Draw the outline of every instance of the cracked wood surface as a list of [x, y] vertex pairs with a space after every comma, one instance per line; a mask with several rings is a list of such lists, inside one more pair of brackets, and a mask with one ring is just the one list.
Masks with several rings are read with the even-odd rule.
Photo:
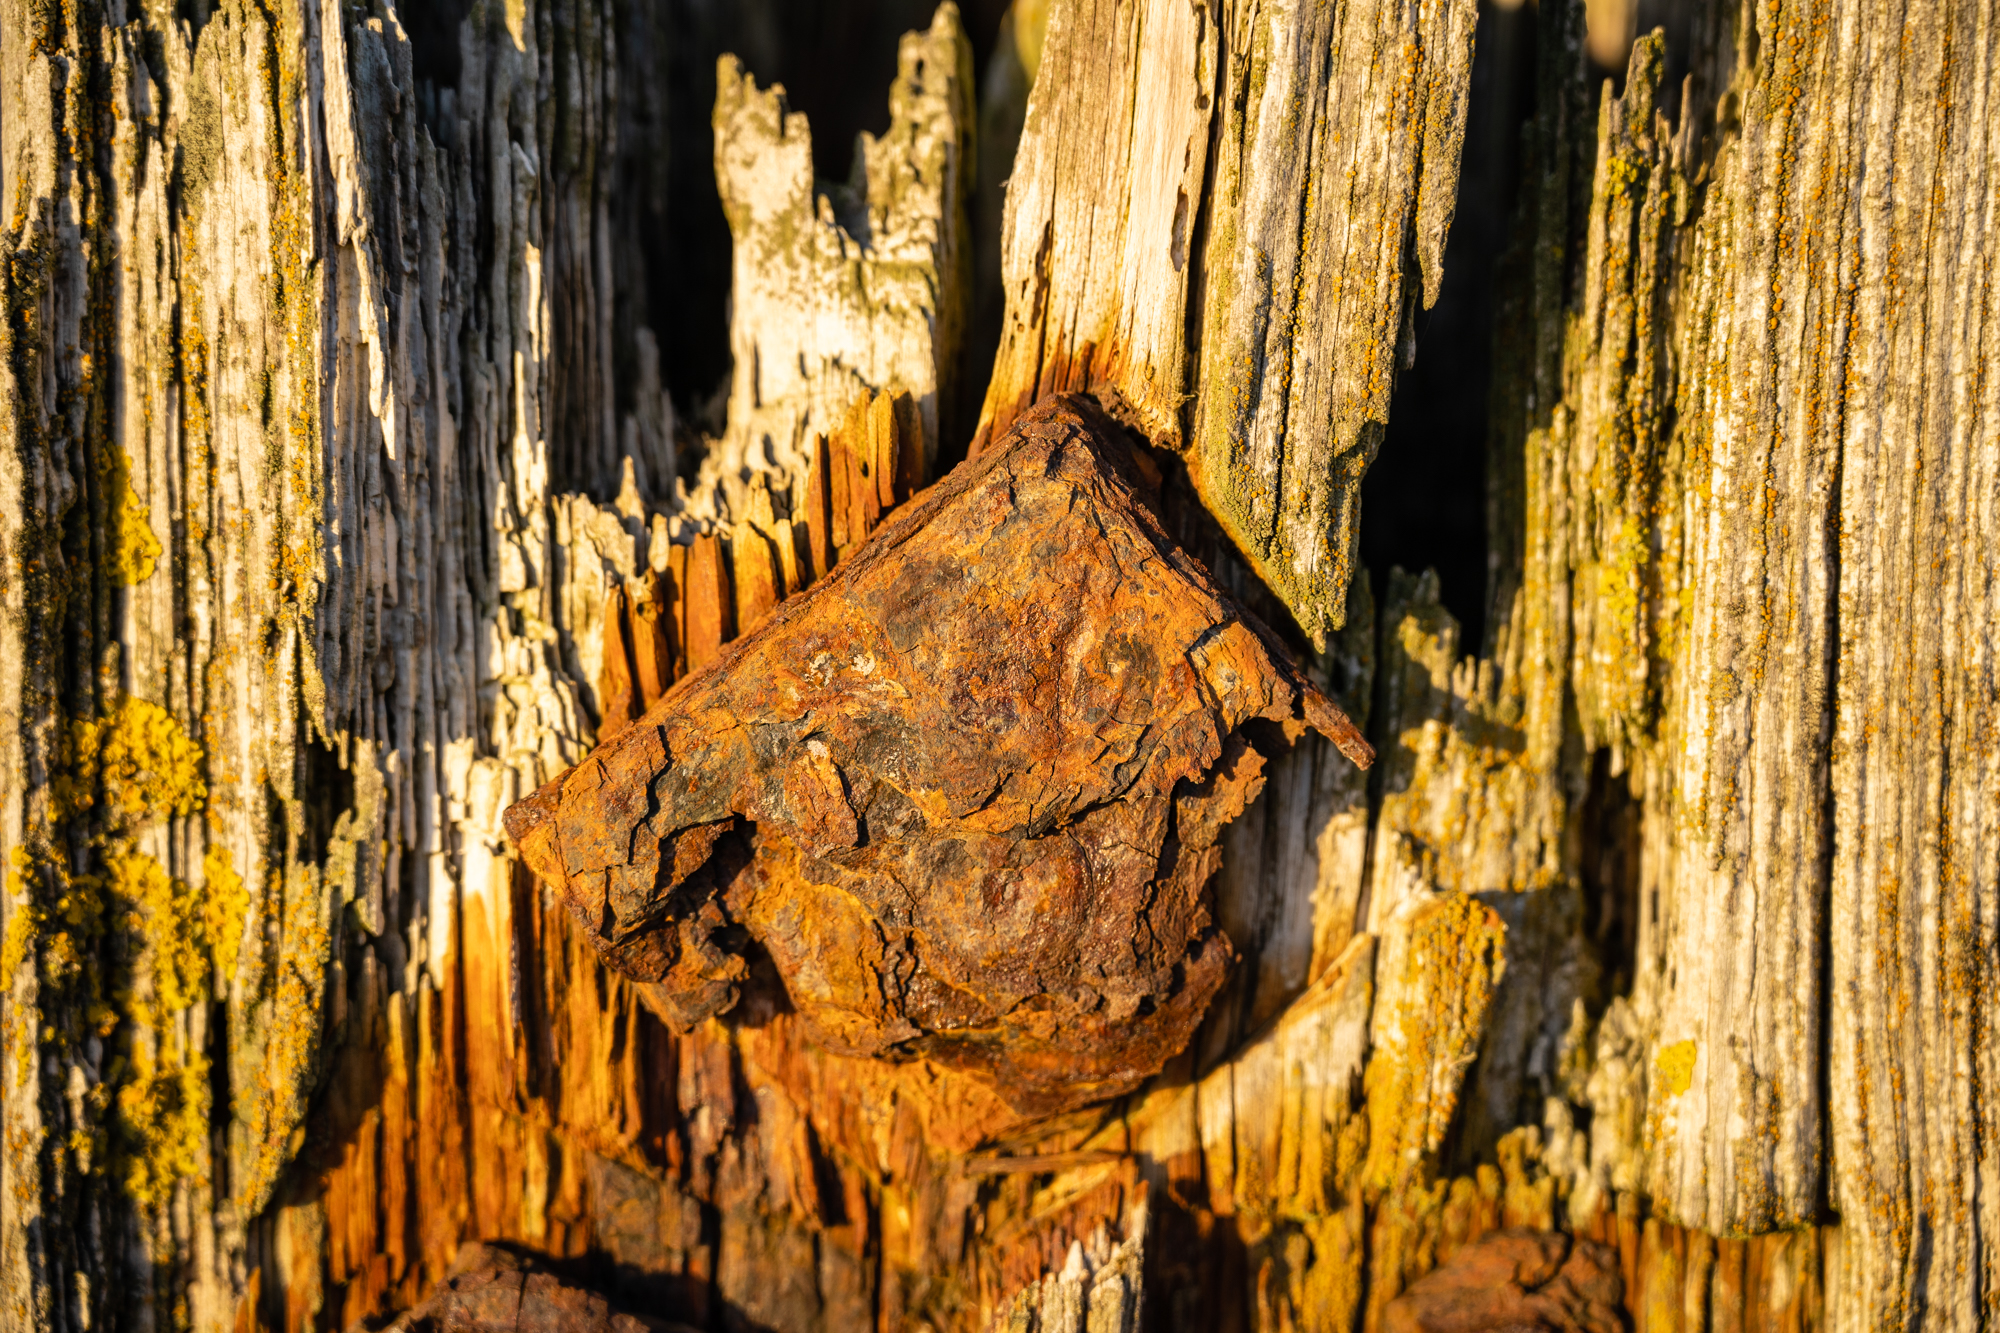
[[[1791, 339], [1828, 348], [1825, 387], [1800, 382], [1786, 405], [1819, 427], [1839, 474], [1829, 522], [1838, 539], [1830, 796], [1830, 1198], [1856, 1232], [1838, 1278], [1846, 1300], [1874, 1308], [1877, 1320], [1960, 1330], [1990, 1326], [2000, 1285], [2000, 1222], [1990, 1146], [2000, 1128], [1992, 962], [2000, 945], [2000, 518], [2000, 386], [1991, 369], [2000, 332], [1992, 285], [2000, 257], [1995, 95], [2000, 95], [2000, 19], [1989, 6], [1914, 6], [1901, 14], [1876, 6], [1842, 5], [1819, 28], [1790, 27], [1773, 35], [1802, 49], [1795, 68], [1772, 80], [1772, 97], [1802, 95], [1802, 124], [1830, 123], [1845, 160], [1799, 183], [1797, 228], [1777, 238], [1797, 255], [1771, 282], [1773, 312]], [[1826, 211], [1841, 219], [1838, 229], [1815, 224]]]
[[[547, 1093], [516, 1082], [525, 1007], [501, 806], [580, 757], [602, 711], [604, 609], [622, 597], [665, 615], [698, 664], [758, 608], [752, 553], [768, 557], [767, 604], [800, 583], [790, 524], [757, 507], [692, 545], [645, 498], [673, 480], [672, 420], [641, 311], [631, 414], [613, 411], [610, 275], [625, 265], [609, 182], [644, 180], [646, 155], [612, 128], [639, 103], [613, 48], [647, 49], [609, 8], [567, 2], [512, 11], [477, 5], [460, 31], [457, 83], [435, 87], [390, 7], [222, 5], [192, 26], [110, 6], [4, 11], [7, 350], [9, 681], [6, 1130], [0, 1257], [10, 1277], [7, 1326], [80, 1328], [161, 1320], [336, 1327], [418, 1296], [469, 1232], [549, 1244], [546, 1224], [502, 1225], [494, 1208], [535, 1219]], [[899, 446], [905, 401], [878, 395], [895, 426], [828, 404], [829, 464]], [[893, 182], [945, 250], [963, 243], [949, 193], [928, 169]], [[841, 472], [826, 503], [842, 549], [900, 495], [885, 484], [872, 512]], [[577, 1086], [563, 1105], [592, 1142], [616, 1141], [617, 1090]], [[955, 300], [955, 283], [914, 252], [898, 259], [907, 280]], [[554, 991], [594, 973], [550, 937]], [[948, 5], [929, 40], [961, 64]], [[964, 127], [965, 105], [917, 108]]]
[[[1853, 4], [1703, 12], [1677, 125], [1659, 113], [1661, 47], [1641, 39], [1620, 97], [1603, 97], [1591, 146], [1583, 99], [1546, 94], [1533, 144], [1542, 181], [1517, 269], [1516, 334], [1503, 336], [1496, 466], [1501, 580], [1493, 591], [1498, 628], [1466, 684], [1524, 691], [1526, 738], [1556, 828], [1619, 811], [1586, 860], [1573, 843], [1550, 863], [1562, 893], [1608, 873], [1632, 885], [1635, 975], [1600, 1016], [1549, 1028], [1544, 1079], [1593, 1118], [1572, 1199], [1641, 1190], [1661, 1216], [1729, 1236], [1839, 1219], [1840, 1246], [1828, 1248], [1819, 1315], [1836, 1327], [1981, 1327], [1991, 1266], [1974, 1163], [1994, 1114], [1979, 1089], [1992, 1044], [1976, 977], [1993, 945], [1990, 817], [1992, 768], [1985, 722], [1995, 696], [1986, 623], [1996, 417], [1976, 346], [1992, 344], [1983, 282], [1992, 264], [1990, 154], [1985, 147], [1994, 18], [1986, 6]], [[1462, 810], [1512, 799], [1508, 772], [1459, 763], [1423, 784]], [[1545, 47], [1543, 88], [1557, 88], [1576, 47]]]

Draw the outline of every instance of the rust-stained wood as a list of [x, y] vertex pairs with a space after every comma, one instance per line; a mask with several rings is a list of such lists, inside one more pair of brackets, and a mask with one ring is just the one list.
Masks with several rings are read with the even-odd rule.
[[631, 1314], [614, 1309], [601, 1295], [566, 1281], [528, 1257], [495, 1247], [476, 1245], [465, 1247], [449, 1276], [431, 1296], [387, 1325], [384, 1333], [692, 1333], [691, 1326], [681, 1322]]
[[703, 534], [694, 540], [688, 551], [684, 619], [689, 671], [699, 671], [718, 658], [723, 644], [733, 637], [735, 618], [735, 600], [727, 566], [724, 539], [716, 534]]
[[1614, 1333], [1622, 1327], [1621, 1309], [1624, 1282], [1616, 1267], [1617, 1253], [1588, 1241], [1576, 1242], [1560, 1233], [1506, 1229], [1469, 1244], [1410, 1287], [1384, 1309], [1384, 1333], [1482, 1333], [1486, 1330], [1547, 1329], [1592, 1333]]

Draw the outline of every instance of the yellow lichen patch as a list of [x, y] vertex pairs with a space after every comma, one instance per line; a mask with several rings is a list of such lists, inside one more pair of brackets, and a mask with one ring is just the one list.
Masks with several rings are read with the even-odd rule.
[[1661, 1080], [1661, 1090], [1666, 1097], [1674, 1097], [1683, 1094], [1691, 1087], [1698, 1049], [1695, 1041], [1690, 1038], [1662, 1048], [1656, 1056], [1655, 1065]]
[[209, 1061], [198, 1057], [181, 1064], [158, 1065], [142, 1050], [135, 1052], [133, 1071], [117, 1094], [116, 1103], [122, 1150], [122, 1177], [128, 1196], [142, 1207], [157, 1207], [168, 1203], [177, 1180], [203, 1180], [203, 1150], [209, 1118]]
[[1366, 1213], [1359, 1205], [1286, 1223], [1264, 1234], [1252, 1248], [1249, 1256], [1255, 1275], [1257, 1327], [1293, 1329], [1300, 1333], [1346, 1333], [1354, 1327], [1363, 1299], [1366, 1252]]
[[204, 923], [220, 974], [227, 980], [234, 979], [250, 898], [243, 879], [236, 871], [228, 847], [219, 842], [210, 844], [203, 862], [205, 889], [203, 896]]
[[118, 839], [105, 848], [101, 895], [121, 907], [123, 926], [140, 945], [140, 968], [115, 998], [132, 1026], [128, 1066], [115, 1095], [119, 1176], [131, 1200], [145, 1208], [167, 1204], [176, 1181], [204, 1179], [209, 1105], [209, 1063], [205, 1056], [183, 1050], [176, 1014], [208, 998], [214, 953], [241, 940], [244, 892], [225, 851], [204, 861], [208, 879], [204, 892], [175, 877], [158, 860]]
[[288, 883], [281, 871], [271, 871], [266, 901], [282, 902], [282, 924], [275, 978], [269, 979], [268, 1019], [263, 1021], [264, 1042], [250, 1067], [234, 1070], [240, 1091], [231, 1106], [249, 1144], [236, 1198], [238, 1206], [253, 1213], [265, 1205], [295, 1150], [290, 1138], [303, 1119], [317, 1053], [324, 969], [329, 935], [315, 884], [302, 872]]
[[274, 584], [298, 616], [310, 616], [322, 575], [323, 553], [318, 525], [309, 518], [319, 513], [324, 480], [318, 465], [320, 318], [320, 274], [312, 241], [315, 204], [309, 173], [294, 168], [305, 131], [296, 109], [305, 104], [307, 75], [296, 53], [305, 49], [302, 35], [289, 17], [283, 21], [283, 36], [260, 51], [258, 70], [261, 93], [267, 107], [274, 210], [269, 231], [267, 304], [285, 331], [285, 351], [268, 390], [271, 404], [267, 428], [268, 443], [285, 461], [273, 479], [279, 486], [277, 561]]
[[127, 695], [105, 719], [70, 724], [70, 770], [55, 785], [60, 810], [70, 816], [92, 807], [100, 787], [111, 815], [143, 823], [170, 814], [186, 816], [202, 806], [207, 794], [201, 770], [203, 751], [163, 707]]
[[1373, 1195], [1394, 1191], [1420, 1178], [1428, 1156], [1439, 1148], [1453, 1113], [1461, 1081], [1484, 1031], [1485, 1014], [1504, 967], [1505, 924], [1496, 913], [1466, 894], [1450, 893], [1419, 909], [1408, 925], [1408, 942], [1391, 1009], [1365, 1076], [1370, 1141], [1363, 1185]]
[[1495, 1150], [1502, 1190], [1499, 1198], [1502, 1226], [1548, 1230], [1555, 1228], [1555, 1204], [1558, 1182], [1543, 1166], [1541, 1132], [1536, 1126], [1522, 1126], [1510, 1131], [1498, 1140]]
[[26, 892], [30, 874], [38, 875], [45, 889], [39, 900], [23, 907], [15, 919], [22, 926], [19, 938], [10, 928], [6, 961], [18, 966], [38, 944], [41, 980], [52, 985], [63, 985], [80, 978], [94, 978], [91, 951], [104, 930], [103, 881], [98, 875], [71, 875], [59, 857], [37, 859], [20, 847], [14, 854], [16, 869], [10, 876], [10, 887], [18, 893]]
[[1427, 1187], [1413, 1182], [1383, 1200], [1373, 1213], [1368, 1253], [1368, 1286], [1362, 1328], [1377, 1329], [1385, 1327], [1384, 1308], [1413, 1281], [1432, 1270], [1438, 1262], [1438, 1247], [1444, 1228], [1444, 1213], [1452, 1182], [1441, 1180]]
[[[24, 848], [17, 846], [10, 853], [11, 867], [6, 877], [7, 892], [14, 901], [4, 935], [0, 940], [0, 984], [11, 988], [14, 979], [31, 958], [44, 922], [44, 913], [28, 892], [27, 874], [31, 859]], [[8, 1005], [0, 1019], [0, 1038], [15, 1054], [15, 1085], [24, 1085], [32, 1071], [35, 1046], [30, 1033], [21, 1031], [20, 1006]]]
[[1335, 1167], [1336, 1187], [1344, 1194], [1359, 1188], [1361, 1169], [1367, 1159], [1368, 1139], [1368, 1118], [1364, 1115], [1353, 1115], [1343, 1127], [1336, 1142]]
[[[11, 980], [27, 960], [31, 944], [39, 931], [42, 915], [37, 904], [31, 898], [13, 909], [4, 938], [0, 940], [0, 983]], [[10, 867], [6, 877], [6, 890], [11, 899], [21, 899], [27, 896], [29, 889], [26, 876], [31, 864], [31, 859], [25, 847], [17, 846], [10, 851]]]
[[1646, 534], [1638, 522], [1628, 516], [1612, 537], [1604, 560], [1598, 567], [1598, 593], [1601, 604], [1609, 614], [1611, 628], [1619, 635], [1628, 639], [1636, 636], [1639, 620], [1642, 566], [1649, 556]]
[[1347, 1209], [1307, 1221], [1304, 1226], [1311, 1243], [1312, 1262], [1304, 1274], [1298, 1307], [1301, 1318], [1300, 1328], [1311, 1333], [1344, 1333], [1353, 1327], [1362, 1303], [1365, 1271], [1365, 1217], [1358, 1209]]
[[1639, 181], [1642, 165], [1624, 156], [1612, 156], [1605, 166], [1605, 198], [1620, 198], [1630, 193], [1633, 185]]
[[116, 997], [134, 1026], [128, 1070], [115, 1095], [120, 1177], [130, 1198], [144, 1208], [166, 1205], [177, 1180], [202, 1180], [209, 1109], [209, 1062], [201, 1055], [182, 1052], [175, 1014], [207, 998], [214, 940], [206, 897], [175, 877], [154, 858], [120, 841], [106, 848], [104, 889], [124, 910], [124, 925], [142, 945], [141, 980]]
[[142, 502], [132, 482], [129, 460], [122, 448], [112, 446], [98, 450], [99, 467], [106, 494], [112, 497], [113, 511], [108, 536], [111, 548], [108, 566], [121, 586], [136, 586], [152, 576], [164, 551], [151, 527], [149, 507]]
[[154, 1024], [205, 997], [209, 969], [209, 938], [203, 905], [185, 883], [175, 879], [151, 856], [126, 848], [116, 848], [107, 855], [110, 889], [129, 907], [128, 925], [144, 943], [152, 972], [152, 999], [133, 999], [133, 1017]]

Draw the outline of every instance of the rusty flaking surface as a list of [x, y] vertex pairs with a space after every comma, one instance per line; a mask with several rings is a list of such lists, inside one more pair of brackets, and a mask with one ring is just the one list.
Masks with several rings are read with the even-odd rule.
[[1383, 1321], [1384, 1333], [1619, 1333], [1627, 1326], [1621, 1308], [1624, 1292], [1616, 1252], [1605, 1246], [1552, 1231], [1508, 1228], [1466, 1246], [1387, 1305]]
[[1374, 756], [1356, 729], [1258, 625], [1158, 525], [1123, 436], [1085, 399], [1059, 398], [1023, 416], [1004, 439], [906, 507], [861, 551], [578, 765], [508, 811], [507, 825], [529, 865], [558, 888], [612, 965], [652, 985], [655, 1007], [686, 1026], [728, 1010], [748, 969], [752, 941], [768, 954], [813, 1038], [840, 1054], [928, 1059], [984, 1077], [1020, 1111], [1049, 1111], [1129, 1090], [1183, 1047], [1224, 976], [1233, 950], [1206, 906], [1222, 828], [1257, 796], [1267, 753], [1316, 728], [1364, 767]]
[[496, 1245], [477, 1243], [462, 1247], [444, 1282], [428, 1298], [389, 1324], [384, 1333], [695, 1333], [690, 1325], [657, 1314], [637, 1315], [621, 1312], [596, 1291], [567, 1281], [538, 1258]]

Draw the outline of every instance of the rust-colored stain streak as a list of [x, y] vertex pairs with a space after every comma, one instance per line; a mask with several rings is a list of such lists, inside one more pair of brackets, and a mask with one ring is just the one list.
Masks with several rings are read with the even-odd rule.
[[1261, 789], [1264, 754], [1316, 728], [1363, 766], [1374, 756], [1358, 732], [1255, 621], [1160, 527], [1120, 432], [1084, 398], [1056, 398], [1021, 416], [1003, 440], [892, 517], [868, 544], [575, 767], [508, 811], [507, 826], [527, 863], [559, 890], [610, 963], [652, 986], [658, 1009], [686, 1025], [729, 1009], [753, 939], [769, 955], [812, 1037], [839, 1054], [930, 1059], [984, 1078], [1021, 1112], [1051, 1111], [1130, 1090], [1183, 1047], [1223, 978], [1232, 949], [1206, 906], [1221, 830]]

